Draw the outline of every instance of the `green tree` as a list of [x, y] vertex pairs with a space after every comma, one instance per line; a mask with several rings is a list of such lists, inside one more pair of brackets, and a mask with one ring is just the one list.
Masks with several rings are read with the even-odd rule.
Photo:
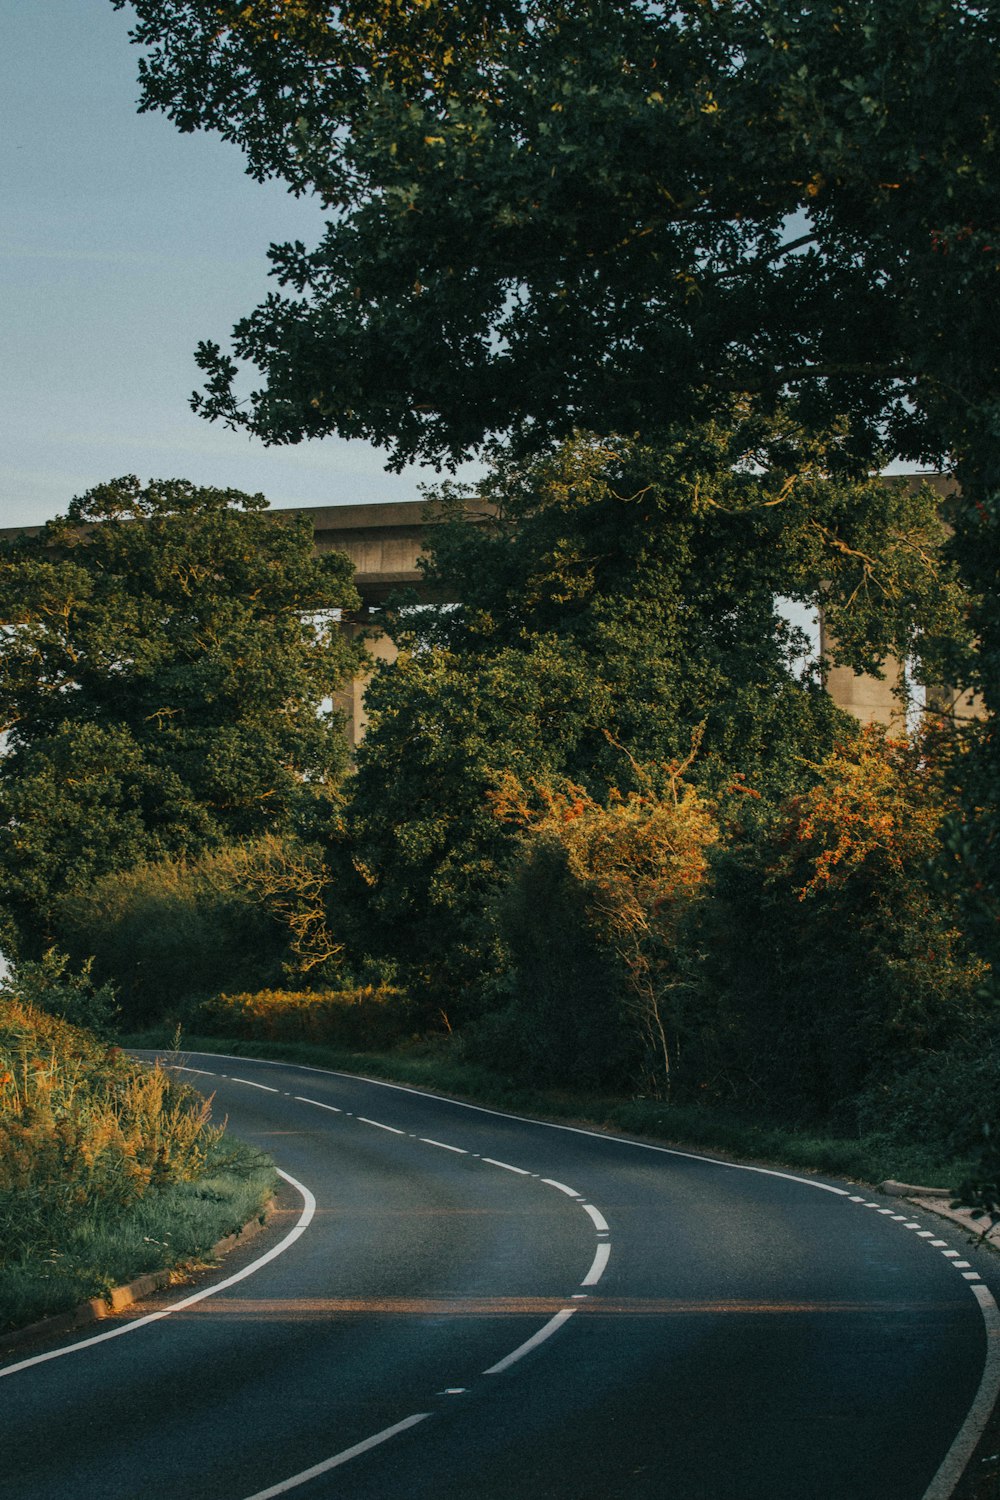
[[962, 681], [969, 671], [968, 598], [945, 551], [946, 531], [933, 490], [877, 481], [830, 478], [827, 442], [803, 442], [792, 422], [761, 420], [736, 410], [723, 422], [666, 434], [655, 442], [580, 435], [533, 459], [501, 449], [477, 493], [487, 504], [477, 516], [461, 491], [447, 485], [435, 501], [440, 524], [429, 530], [428, 582], [455, 605], [421, 612], [422, 637], [475, 663], [504, 646], [527, 651], [541, 638], [576, 651], [595, 687], [588, 733], [565, 752], [564, 771], [593, 787], [622, 785], [622, 744], [639, 761], [682, 759], [696, 730], [702, 747], [693, 775], [718, 784], [740, 770], [759, 790], [778, 795], [798, 784], [802, 760], [833, 734], [837, 717], [821, 688], [818, 671], [801, 665], [807, 638], [786, 623], [779, 598], [824, 608], [836, 662], [877, 673], [888, 655], [911, 660], [919, 682]]
[[[775, 801], [800, 785], [804, 761], [830, 747], [842, 719], [816, 678], [795, 661], [803, 641], [777, 610], [776, 593], [813, 600], [821, 587], [849, 659], [870, 666], [890, 650], [905, 655], [919, 639], [931, 676], [964, 636], [964, 596], [938, 546], [943, 530], [931, 491], [911, 500], [897, 486], [835, 484], [823, 478], [818, 455], [792, 451], [753, 428], [713, 426], [657, 445], [579, 437], [530, 462], [503, 450], [480, 493], [488, 504], [470, 521], [462, 492], [446, 489], [439, 499], [427, 570], [430, 586], [459, 604], [399, 612], [393, 627], [404, 652], [393, 666], [379, 669], [368, 693], [369, 726], [348, 795], [346, 829], [364, 891], [357, 891], [363, 944], [405, 966], [425, 992], [449, 993], [448, 1007], [460, 1009], [462, 990], [505, 963], [495, 908], [517, 850], [515, 834], [490, 815], [490, 799], [509, 772], [522, 780], [569, 777], [602, 804], [615, 789], [643, 791], [635, 763], [685, 759], [696, 737], [701, 748], [690, 775], [710, 794], [721, 793], [737, 775]], [[762, 470], [762, 443], [775, 461]]]
[[[214, 342], [199, 350], [207, 382], [200, 409], [280, 443], [331, 432], [369, 437], [404, 459], [453, 460], [499, 431], [532, 446], [575, 428], [649, 435], [713, 415], [740, 394], [768, 414], [783, 403], [805, 431], [839, 433], [827, 462], [849, 470], [877, 467], [887, 453], [955, 468], [963, 489], [955, 533], [980, 648], [973, 679], [994, 714], [1000, 699], [1000, 354], [985, 328], [997, 318], [1000, 2], [981, 0], [819, 0], [805, 8], [773, 0], [472, 0], [467, 4], [335, 6], [323, 0], [133, 0], [143, 58], [143, 107], [164, 110], [183, 129], [214, 128], [246, 150], [250, 170], [317, 194], [331, 213], [322, 243], [272, 248], [280, 290], [236, 327], [232, 351], [261, 370], [265, 383], [244, 402], [236, 397], [236, 362]], [[990, 952], [1000, 958], [1000, 737], [990, 733], [977, 746], [968, 838], [952, 845], [989, 910], [980, 925]]]
[[109, 872], [267, 832], [310, 832], [326, 821], [347, 761], [340, 719], [324, 702], [358, 663], [358, 651], [337, 628], [336, 612], [358, 606], [348, 560], [335, 554], [315, 558], [309, 523], [265, 514], [266, 500], [171, 480], [143, 486], [128, 477], [91, 490], [34, 537], [21, 536], [0, 549], [0, 608], [5, 638], [0, 670], [0, 722], [8, 737], [0, 765], [0, 882], [8, 941], [28, 955], [47, 945], [57, 899]]
[[[700, 906], [699, 967], [705, 1011], [702, 1078], [717, 1095], [798, 1123], [819, 1121], [850, 1132], [862, 1127], [941, 1142], [963, 1152], [970, 1146], [957, 1127], [979, 1131], [974, 1094], [963, 1087], [976, 1073], [967, 1055], [970, 1043], [995, 1050], [996, 1016], [983, 991], [985, 965], [971, 953], [952, 897], [931, 879], [943, 822], [954, 810], [963, 754], [953, 735], [934, 728], [905, 740], [870, 726], [847, 735], [814, 765], [814, 782], [771, 810], [748, 809], [730, 826], [728, 845], [717, 858], [714, 899]], [[994, 1090], [979, 1077], [975, 1087], [987, 1109]]]

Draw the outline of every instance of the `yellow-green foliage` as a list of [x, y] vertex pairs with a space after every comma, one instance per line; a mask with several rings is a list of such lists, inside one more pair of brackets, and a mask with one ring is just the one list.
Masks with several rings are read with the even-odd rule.
[[204, 1167], [206, 1152], [222, 1132], [208, 1125], [209, 1104], [187, 1087], [173, 1082], [160, 1068], [144, 1068], [84, 1032], [15, 999], [0, 1000], [0, 1265], [30, 1249], [58, 1245], [68, 1226], [83, 1218], [106, 1219], [131, 1207], [152, 1188], [194, 1179]]
[[366, 986], [337, 991], [295, 992], [271, 990], [220, 996], [202, 1004], [191, 1024], [217, 1035], [276, 1041], [316, 1041], [347, 1048], [377, 1049], [392, 1045], [408, 1037], [414, 1029], [411, 1007], [402, 991], [388, 986]]

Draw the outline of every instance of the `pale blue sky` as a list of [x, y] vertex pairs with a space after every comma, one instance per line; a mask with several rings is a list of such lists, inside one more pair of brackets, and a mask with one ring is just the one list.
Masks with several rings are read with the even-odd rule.
[[233, 323], [268, 292], [266, 246], [277, 239], [316, 240], [322, 222], [316, 205], [244, 176], [241, 153], [206, 135], [181, 135], [163, 116], [136, 114], [136, 50], [126, 39], [131, 15], [113, 10], [109, 0], [0, 0], [0, 201], [0, 526], [38, 523], [61, 511], [74, 495], [125, 472], [263, 491], [274, 505], [329, 504], [419, 498], [418, 483], [435, 479], [433, 470], [387, 475], [382, 454], [359, 442], [324, 441], [273, 449], [194, 416], [186, 403], [201, 379], [192, 352], [202, 337], [225, 343]]

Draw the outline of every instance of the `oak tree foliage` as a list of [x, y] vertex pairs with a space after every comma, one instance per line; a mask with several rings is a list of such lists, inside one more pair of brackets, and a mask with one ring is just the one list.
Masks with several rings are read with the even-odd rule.
[[264, 498], [170, 480], [144, 486], [130, 476], [98, 487], [70, 503], [65, 515], [0, 547], [0, 609], [5, 643], [0, 664], [0, 723], [8, 739], [0, 763], [0, 860], [4, 910], [17, 946], [33, 949], [46, 938], [57, 898], [109, 872], [270, 832], [307, 834], [325, 821], [347, 761], [341, 722], [326, 700], [357, 666], [358, 652], [336, 625], [336, 614], [359, 604], [347, 559], [335, 554], [315, 558], [309, 522], [268, 515]]

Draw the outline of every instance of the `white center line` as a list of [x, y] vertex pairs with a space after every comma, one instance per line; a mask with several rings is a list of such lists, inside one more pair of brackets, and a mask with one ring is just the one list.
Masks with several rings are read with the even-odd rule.
[[357, 1116], [357, 1120], [361, 1123], [366, 1123], [370, 1125], [383, 1130], [400, 1136], [405, 1135], [404, 1131], [365, 1117]]
[[342, 1465], [384, 1443], [428, 1418], [432, 1413], [422, 1412], [411, 1416], [345, 1450], [340, 1453], [248, 1498], [248, 1500], [270, 1500]]
[[279, 1093], [278, 1089], [258, 1083], [254, 1081], [232, 1075], [229, 1081], [233, 1081], [265, 1091], [275, 1093]]
[[547, 1178], [542, 1178], [543, 1183], [552, 1187], [572, 1198], [578, 1200], [582, 1199], [582, 1195], [570, 1187], [556, 1180]]
[[418, 1139], [422, 1142], [458, 1154], [469, 1154], [466, 1150], [431, 1138], [419, 1137]]
[[302, 1102], [336, 1113], [343, 1113], [342, 1110], [334, 1106], [302, 1096], [293, 1096], [297, 1102]]
[[610, 1232], [608, 1223], [598, 1209], [591, 1204], [584, 1202], [580, 1205], [591, 1218], [599, 1232]]
[[602, 1242], [597, 1245], [595, 1256], [591, 1267], [587, 1274], [580, 1284], [582, 1286], [594, 1286], [599, 1282], [605, 1271], [609, 1261], [611, 1249], [610, 1243]]
[[[559, 1312], [529, 1339], [500, 1361], [483, 1372], [486, 1376], [502, 1373], [558, 1331], [575, 1312], [577, 1308], [566, 1308]], [[250, 1499], [257, 1500], [257, 1496]]]
[[526, 1170], [498, 1160], [483, 1156], [481, 1159], [485, 1162], [516, 1174], [526, 1176], [531, 1176], [530, 1172]]

